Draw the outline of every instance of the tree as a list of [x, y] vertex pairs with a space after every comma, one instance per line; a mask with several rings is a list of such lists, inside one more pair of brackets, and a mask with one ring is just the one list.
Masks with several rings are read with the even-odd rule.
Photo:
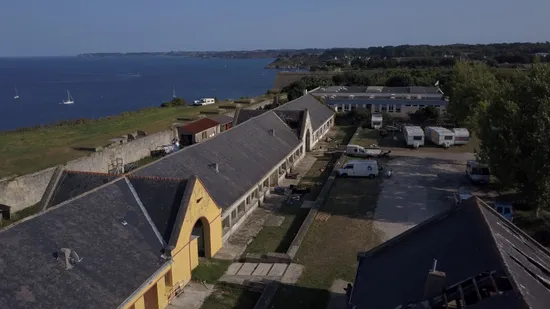
[[290, 101], [298, 98], [302, 96], [304, 90], [311, 90], [318, 87], [324, 87], [333, 85], [332, 80], [326, 78], [322, 78], [315, 76], [307, 76], [298, 81], [293, 83], [285, 87], [280, 91], [287, 94], [287, 97]]
[[423, 108], [418, 109], [415, 113], [410, 114], [410, 116], [411, 120], [417, 123], [435, 123], [439, 120], [440, 116], [440, 111], [436, 108], [432, 106], [428, 106]]
[[479, 155], [480, 159], [488, 163], [493, 172], [505, 186], [519, 188], [527, 204], [539, 214], [540, 209], [550, 209], [550, 144], [550, 64], [536, 63], [532, 69], [526, 72], [517, 71], [512, 79], [512, 83], [506, 84], [500, 93], [494, 97], [491, 103], [482, 105], [478, 110], [477, 120], [481, 142]]
[[448, 106], [447, 110], [451, 117], [458, 125], [466, 127], [475, 133], [477, 131], [475, 118], [478, 111], [478, 108], [481, 102], [492, 102], [499, 91], [501, 85], [496, 78], [487, 65], [478, 63], [474, 64], [467, 62], [458, 62], [454, 67], [451, 79], [450, 94], [451, 101]]

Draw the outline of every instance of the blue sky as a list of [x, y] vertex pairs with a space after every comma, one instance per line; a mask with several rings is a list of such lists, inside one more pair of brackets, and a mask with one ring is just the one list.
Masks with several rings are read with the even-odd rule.
[[0, 0], [0, 56], [41, 56], [72, 55], [87, 52], [165, 51], [174, 50], [226, 50], [322, 47], [360, 47], [407, 44], [431, 44], [542, 41], [550, 40], [549, 0], [527, 0], [523, 1], [501, 0], [462, 0], [458, 1], [440, 0], [362, 0], [282, 0], [272, 1], [232, 0], [160, 0]]

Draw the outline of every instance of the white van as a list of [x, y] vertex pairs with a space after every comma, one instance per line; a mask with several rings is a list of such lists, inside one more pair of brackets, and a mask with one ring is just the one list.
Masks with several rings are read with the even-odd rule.
[[379, 170], [378, 166], [377, 161], [373, 160], [359, 160], [355, 161], [350, 161], [346, 163], [343, 167], [339, 169], [339, 176], [346, 177], [348, 176], [353, 177], [366, 177], [373, 178], [378, 176]]
[[489, 168], [486, 164], [482, 164], [477, 162], [473, 160], [469, 160], [467, 163], [466, 168], [466, 173], [468, 177], [473, 183], [480, 184], [485, 184], [490, 183], [490, 172]]

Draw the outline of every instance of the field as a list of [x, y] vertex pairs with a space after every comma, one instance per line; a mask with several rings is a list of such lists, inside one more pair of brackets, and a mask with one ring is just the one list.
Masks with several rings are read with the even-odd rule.
[[[307, 216], [309, 209], [305, 208], [301, 208], [301, 202], [292, 204], [284, 203], [276, 214], [285, 218], [282, 224], [276, 227], [266, 226], [261, 230], [251, 243], [247, 246], [246, 253], [264, 254], [270, 252], [274, 252], [283, 253], [287, 251], [301, 225]], [[299, 186], [311, 187], [311, 192], [303, 196], [303, 201], [315, 201], [330, 174], [331, 169], [326, 167], [331, 163], [331, 158], [319, 155], [311, 167], [300, 181]], [[355, 130], [355, 126], [335, 126], [328, 134], [332, 139], [332, 145], [347, 143]], [[307, 156], [313, 156], [310, 152]]]
[[305, 265], [305, 271], [295, 286], [285, 285], [280, 287], [269, 308], [323, 308], [329, 299], [332, 282], [336, 279], [353, 280], [356, 266], [356, 257], [358, 252], [367, 250], [381, 243], [381, 239], [373, 224], [372, 219], [380, 190], [381, 179], [338, 179], [333, 186], [325, 204], [321, 208], [315, 220], [307, 234], [297, 254], [295, 262]]
[[150, 108], [135, 112], [128, 112], [120, 115], [97, 120], [90, 120], [80, 124], [74, 124], [8, 132], [0, 132], [0, 178], [13, 175], [21, 175], [33, 172], [72, 160], [90, 153], [76, 149], [80, 147], [95, 147], [107, 144], [110, 139], [139, 130], [144, 131], [148, 134], [159, 132], [170, 128], [171, 124], [181, 121], [176, 118], [191, 118], [201, 112], [212, 111], [221, 106], [227, 106], [229, 102], [222, 102], [211, 106], [187, 107]]

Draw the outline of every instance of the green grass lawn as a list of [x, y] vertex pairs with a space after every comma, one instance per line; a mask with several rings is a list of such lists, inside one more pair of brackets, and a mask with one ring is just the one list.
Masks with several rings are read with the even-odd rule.
[[199, 264], [192, 272], [192, 281], [211, 283], [210, 284], [216, 283], [221, 276], [225, 273], [232, 262], [231, 261], [215, 259], [201, 258], [200, 257]]
[[200, 309], [253, 309], [262, 294], [256, 292], [250, 291], [243, 287], [221, 283], [216, 286], [214, 292], [206, 299]]
[[[311, 188], [311, 192], [305, 195], [300, 203], [289, 204], [284, 202], [277, 214], [285, 218], [282, 224], [276, 227], [264, 226], [247, 248], [245, 253], [264, 254], [271, 252], [285, 253], [288, 249], [300, 227], [307, 216], [309, 209], [302, 209], [301, 205], [303, 201], [315, 201], [323, 187], [330, 174], [331, 169], [328, 164], [336, 161], [331, 157], [319, 156], [307, 173], [300, 179], [299, 186], [306, 186]], [[355, 127], [350, 126], [334, 127], [330, 135], [332, 139], [330, 143], [334, 146], [343, 143], [347, 143], [355, 130]]]
[[178, 117], [186, 117], [197, 115], [202, 111], [213, 110], [226, 103], [221, 103], [210, 106], [190, 107], [153, 108], [131, 113], [125, 113], [121, 115], [80, 124], [49, 127], [16, 132], [0, 132], [0, 178], [12, 175], [21, 175], [33, 172], [59, 164], [89, 154], [89, 152], [76, 150], [75, 147], [94, 147], [107, 144], [109, 139], [139, 130], [144, 131], [149, 134], [168, 129], [172, 123], [176, 122]]
[[356, 257], [358, 252], [366, 251], [382, 243], [380, 233], [375, 229], [371, 220], [373, 216], [380, 189], [381, 179], [345, 179], [339, 178], [334, 183], [325, 204], [321, 208], [317, 216], [309, 230], [295, 258], [295, 262], [305, 265], [305, 271], [295, 286], [285, 285], [280, 287], [270, 305], [271, 309], [280, 308], [290, 309], [307, 308], [324, 308], [330, 297], [329, 289], [335, 279], [353, 281], [356, 268]]

